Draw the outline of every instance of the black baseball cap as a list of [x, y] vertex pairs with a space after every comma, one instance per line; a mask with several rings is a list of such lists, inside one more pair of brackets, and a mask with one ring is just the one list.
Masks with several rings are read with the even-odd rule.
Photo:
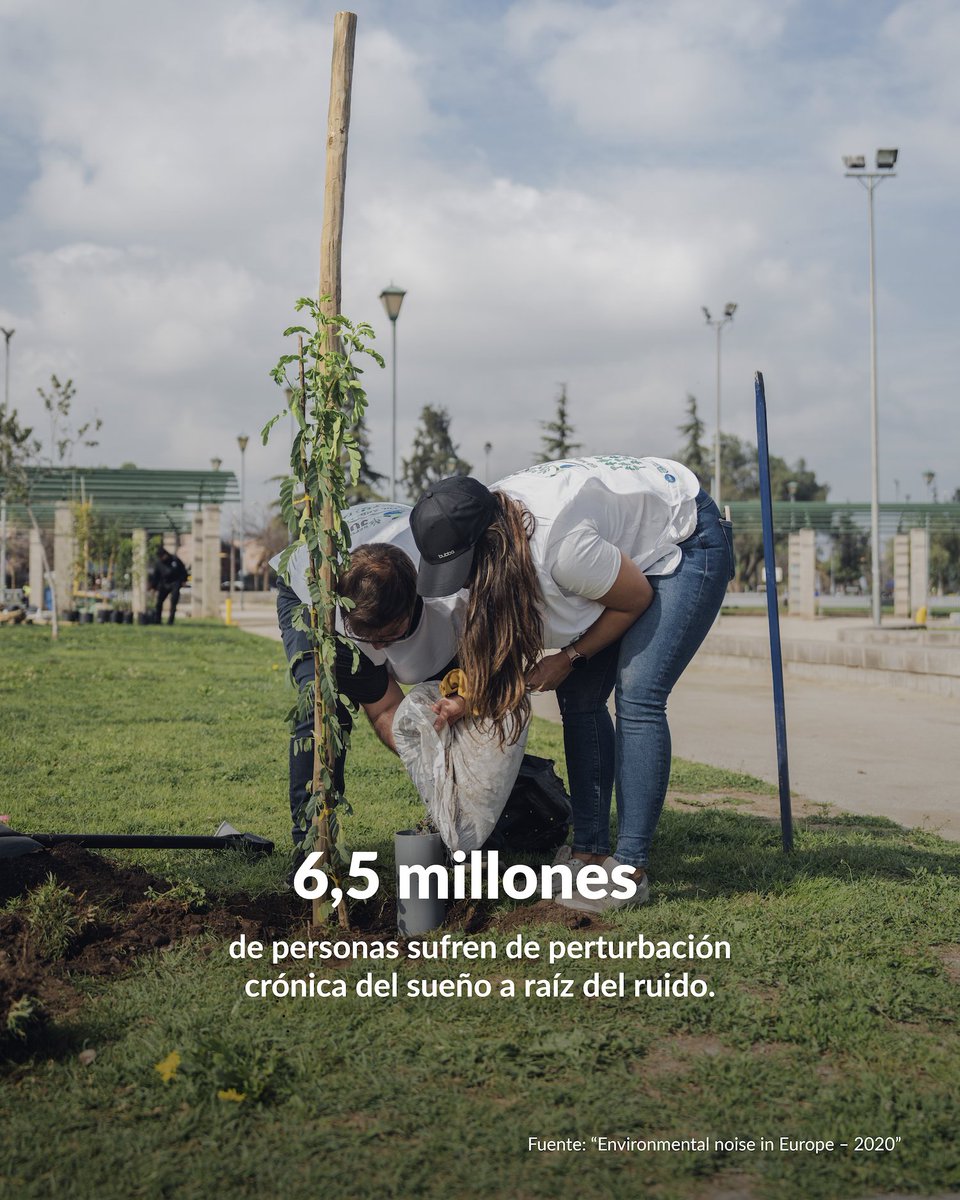
[[465, 586], [472, 567], [476, 543], [494, 520], [497, 510], [493, 494], [481, 483], [472, 477], [454, 476], [443, 479], [426, 490], [411, 512], [410, 526], [421, 557], [416, 588], [421, 596], [434, 597], [451, 595]]

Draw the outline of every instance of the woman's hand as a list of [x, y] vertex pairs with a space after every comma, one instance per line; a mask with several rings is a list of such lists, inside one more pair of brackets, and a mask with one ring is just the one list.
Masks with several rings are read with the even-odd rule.
[[443, 697], [432, 706], [432, 711], [438, 716], [433, 725], [438, 734], [446, 726], [451, 727], [464, 716], [466, 709], [466, 704], [462, 696], [455, 694], [448, 697]]
[[554, 691], [565, 681], [572, 669], [570, 657], [562, 650], [545, 656], [527, 673], [526, 680], [528, 689], [532, 691]]

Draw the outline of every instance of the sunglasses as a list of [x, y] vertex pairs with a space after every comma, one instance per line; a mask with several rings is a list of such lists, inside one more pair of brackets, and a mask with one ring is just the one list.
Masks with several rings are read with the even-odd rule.
[[379, 631], [370, 631], [362, 632], [352, 629], [347, 621], [343, 622], [347, 635], [357, 640], [362, 641], [382, 647], [394, 644], [405, 640], [410, 637], [414, 630], [416, 622], [416, 607], [411, 615], [403, 632], [399, 635], [386, 637], [380, 635]]

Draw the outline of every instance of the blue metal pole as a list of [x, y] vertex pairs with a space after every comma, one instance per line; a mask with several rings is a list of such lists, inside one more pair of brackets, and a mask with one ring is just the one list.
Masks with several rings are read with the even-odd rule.
[[793, 843], [782, 660], [777, 590], [773, 520], [765, 392], [762, 374], [757, 371], [755, 378], [756, 413], [758, 443], [759, 477], [768, 616], [777, 750], [782, 842], [785, 853], [792, 849]]

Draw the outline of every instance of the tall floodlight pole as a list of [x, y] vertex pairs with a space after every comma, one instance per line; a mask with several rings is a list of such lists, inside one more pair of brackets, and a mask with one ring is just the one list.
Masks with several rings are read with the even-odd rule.
[[15, 332], [13, 329], [0, 328], [0, 333], [2, 333], [5, 339], [5, 378], [4, 401], [5, 408], [9, 409], [9, 370], [10, 348], [10, 342]]
[[[245, 541], [245, 453], [249, 439], [248, 435], [241, 434], [237, 438], [237, 442], [241, 455], [240, 500], [240, 579], [241, 583], [240, 596], [240, 608], [243, 609], [244, 604], [245, 581], [243, 568]], [[235, 552], [232, 547], [231, 554]]]
[[396, 460], [397, 402], [397, 378], [396, 325], [406, 291], [392, 284], [386, 288], [379, 295], [392, 327], [392, 430], [390, 480], [390, 500], [396, 502]]
[[707, 325], [716, 329], [716, 425], [714, 443], [714, 480], [711, 494], [719, 507], [721, 503], [721, 331], [730, 321], [731, 323], [738, 304], [729, 301], [725, 306], [723, 316], [719, 318], [713, 318], [706, 307], [702, 306]]
[[898, 158], [898, 148], [876, 150], [876, 172], [865, 171], [865, 155], [843, 156], [846, 177], [857, 179], [868, 193], [869, 258], [871, 387], [870, 416], [871, 458], [871, 501], [872, 617], [875, 626], [880, 626], [881, 618], [878, 438], [876, 290], [875, 274], [874, 191], [882, 179], [895, 177], [892, 172]]
[[[6, 602], [7, 552], [7, 518], [6, 481], [4, 481], [4, 492], [0, 500], [0, 605]], [[10, 342], [15, 332], [14, 329], [0, 328], [5, 340], [5, 374], [4, 403], [5, 415], [9, 415], [9, 379], [10, 357]]]

